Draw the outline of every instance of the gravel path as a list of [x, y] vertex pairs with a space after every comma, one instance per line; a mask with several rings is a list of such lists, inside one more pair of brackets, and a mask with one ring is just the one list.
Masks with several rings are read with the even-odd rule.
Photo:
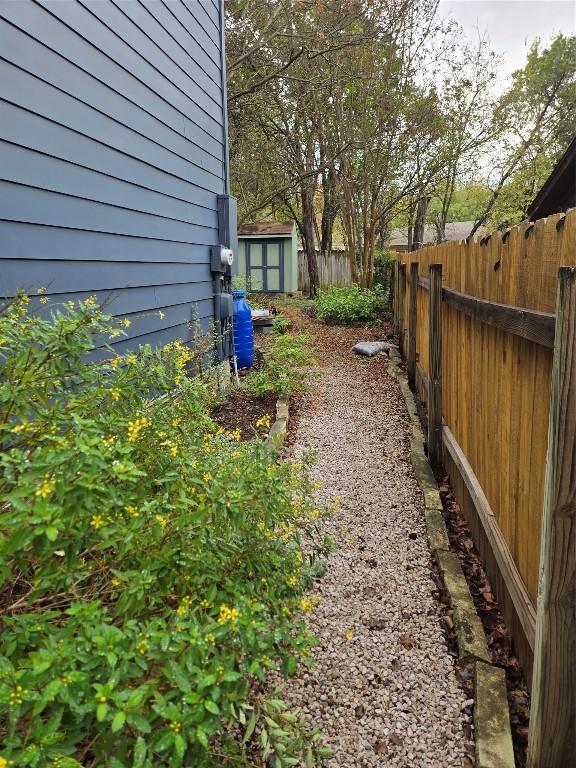
[[316, 610], [306, 616], [307, 624], [321, 643], [312, 653], [316, 666], [302, 670], [283, 685], [286, 699], [304, 710], [310, 722], [319, 726], [333, 752], [328, 768], [360, 768], [376, 766], [429, 767], [439, 768], [471, 765], [462, 726], [469, 721], [466, 696], [456, 683], [453, 665], [439, 623], [440, 607], [433, 596], [432, 563], [426, 542], [422, 498], [412, 471], [408, 448], [409, 422], [396, 379], [387, 374], [382, 358], [366, 361], [353, 357], [349, 350], [363, 332], [322, 330], [319, 356], [323, 371], [300, 411], [294, 453], [310, 448], [317, 452], [316, 479], [322, 482], [320, 501], [329, 504], [335, 495], [341, 496], [340, 509], [326, 525], [326, 532], [336, 541], [337, 549], [329, 556], [326, 575], [316, 582], [313, 593], [320, 599]]

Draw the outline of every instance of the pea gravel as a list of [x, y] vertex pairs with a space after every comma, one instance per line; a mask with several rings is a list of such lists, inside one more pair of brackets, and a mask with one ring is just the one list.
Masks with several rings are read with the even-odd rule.
[[366, 768], [374, 766], [400, 766], [404, 768], [470, 766], [471, 749], [462, 728], [470, 729], [469, 702], [456, 681], [453, 664], [439, 622], [441, 608], [433, 596], [432, 563], [426, 540], [422, 498], [411, 468], [408, 439], [409, 422], [397, 381], [387, 373], [382, 357], [362, 361], [352, 354], [346, 337], [339, 351], [333, 345], [328, 356], [325, 338], [319, 356], [324, 368], [299, 413], [294, 455], [310, 449], [317, 451], [316, 479], [322, 483], [318, 501], [329, 505], [334, 496], [341, 496], [340, 508], [325, 525], [325, 531], [336, 541], [336, 550], [329, 556], [325, 575], [316, 581], [311, 593], [320, 599], [315, 611], [305, 616], [308, 626], [321, 643], [313, 650], [314, 668], [301, 667], [296, 676], [282, 683], [286, 700], [304, 710], [309, 721], [320, 728], [333, 753], [327, 764], [331, 768]]

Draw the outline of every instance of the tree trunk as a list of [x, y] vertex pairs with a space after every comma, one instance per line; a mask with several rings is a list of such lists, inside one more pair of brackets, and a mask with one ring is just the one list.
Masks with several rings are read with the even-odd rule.
[[323, 199], [323, 206], [321, 226], [320, 251], [324, 257], [329, 257], [332, 250], [334, 224], [338, 211], [338, 205], [335, 187], [336, 185], [336, 171], [331, 167], [322, 177]]
[[302, 215], [302, 224], [303, 246], [306, 254], [309, 278], [310, 291], [309, 295], [313, 298], [317, 295], [319, 284], [317, 258], [314, 234], [314, 209], [313, 205], [314, 187], [305, 184], [301, 189]]
[[413, 239], [411, 251], [417, 250], [423, 246], [424, 242], [424, 232], [426, 216], [429, 202], [429, 198], [423, 195], [418, 199], [414, 226]]

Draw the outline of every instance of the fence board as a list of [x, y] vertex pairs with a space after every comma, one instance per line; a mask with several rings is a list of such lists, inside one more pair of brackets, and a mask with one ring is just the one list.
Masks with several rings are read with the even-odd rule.
[[[319, 282], [319, 288], [326, 288], [332, 285], [341, 286], [348, 286], [352, 284], [352, 279], [350, 263], [349, 259], [345, 251], [332, 251], [330, 255], [324, 256], [319, 252], [317, 253]], [[298, 290], [308, 294], [310, 288], [306, 255], [304, 251], [298, 251]]]
[[[418, 261], [416, 344], [416, 392], [423, 402], [428, 400], [429, 358], [429, 299], [428, 270], [431, 263], [443, 264], [442, 340], [442, 417], [476, 478], [529, 596], [535, 606], [537, 593], [552, 354], [558, 266], [576, 266], [576, 211], [513, 228], [506, 237], [496, 232], [482, 245], [478, 242], [450, 242], [397, 256], [402, 265]], [[460, 477], [453, 480], [459, 503], [471, 507], [470, 494]], [[481, 551], [488, 551], [491, 543], [482, 538], [481, 521], [470, 518], [471, 527]], [[403, 325], [407, 328], [412, 298], [407, 290], [403, 310]], [[499, 596], [503, 605], [515, 610], [509, 595]], [[520, 625], [516, 615], [507, 617], [511, 626]], [[518, 645], [529, 647], [525, 632]], [[457, 472], [457, 465], [448, 457], [451, 470]], [[493, 581], [505, 582], [498, 573]], [[408, 352], [406, 338], [402, 352]]]

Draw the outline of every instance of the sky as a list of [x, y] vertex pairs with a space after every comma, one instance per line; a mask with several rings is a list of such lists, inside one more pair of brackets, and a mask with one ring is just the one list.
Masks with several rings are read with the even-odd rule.
[[451, 17], [463, 27], [468, 36], [473, 39], [477, 38], [476, 28], [482, 33], [486, 32], [490, 40], [493, 50], [502, 55], [500, 86], [505, 88], [506, 80], [512, 72], [524, 65], [527, 53], [533, 40], [538, 37], [546, 43], [559, 32], [568, 35], [576, 35], [576, 0], [440, 0], [439, 12], [442, 17]]

